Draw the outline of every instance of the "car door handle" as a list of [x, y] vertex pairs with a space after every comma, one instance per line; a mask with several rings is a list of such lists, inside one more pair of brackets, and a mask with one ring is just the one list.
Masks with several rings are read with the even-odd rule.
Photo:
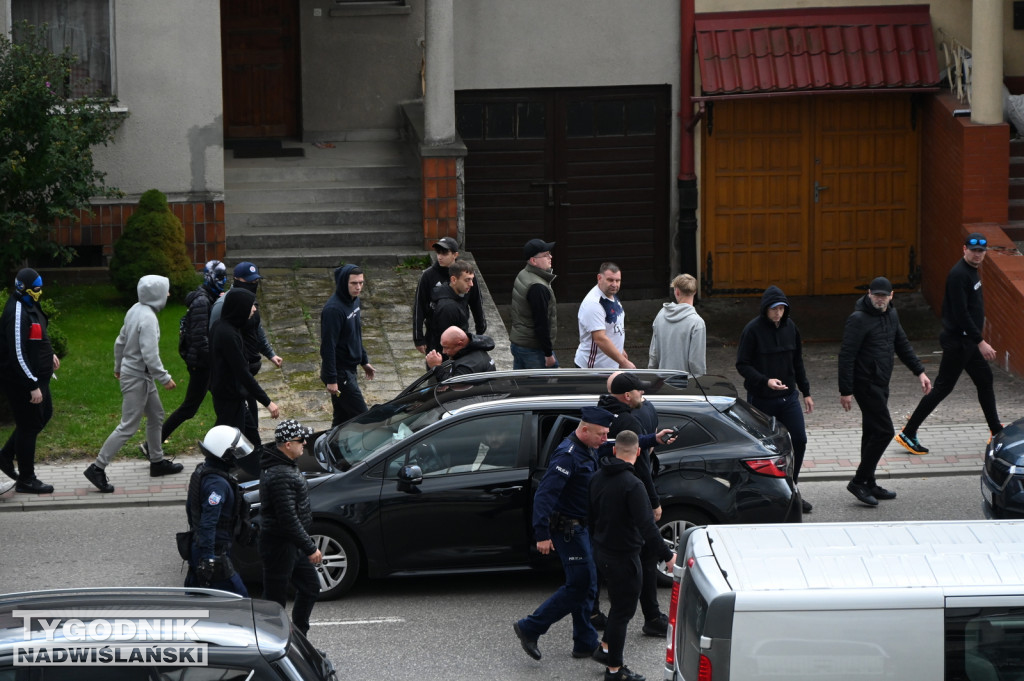
[[513, 494], [517, 493], [523, 490], [523, 486], [519, 485], [520, 486], [502, 487], [492, 488], [488, 490], [489, 493], [494, 494], [501, 496], [509, 496]]

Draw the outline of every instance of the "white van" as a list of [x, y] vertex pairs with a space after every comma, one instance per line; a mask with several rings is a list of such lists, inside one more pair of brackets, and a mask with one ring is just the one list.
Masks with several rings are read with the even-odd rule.
[[765, 525], [729, 525], [692, 528], [679, 540], [685, 551], [676, 564], [669, 618], [665, 679], [673, 681], [716, 681], [810, 679], [851, 681], [869, 679], [995, 681], [1024, 681], [1024, 521], [948, 521], [936, 522], [849, 523]]

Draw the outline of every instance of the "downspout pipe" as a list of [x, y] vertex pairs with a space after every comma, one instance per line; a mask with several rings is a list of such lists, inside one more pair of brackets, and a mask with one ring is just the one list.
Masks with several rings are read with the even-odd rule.
[[695, 168], [695, 145], [694, 141], [695, 117], [692, 99], [694, 83], [695, 0], [680, 0], [680, 17], [681, 21], [680, 48], [679, 165], [677, 185], [679, 212], [676, 245], [679, 261], [679, 271], [696, 275], [698, 271], [697, 228], [698, 189]]

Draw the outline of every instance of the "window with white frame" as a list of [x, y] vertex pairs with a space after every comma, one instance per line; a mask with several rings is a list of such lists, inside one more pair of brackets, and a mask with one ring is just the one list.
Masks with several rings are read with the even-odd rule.
[[39, 27], [45, 26], [45, 35], [50, 51], [60, 54], [67, 46], [77, 61], [72, 65], [67, 94], [71, 97], [93, 96], [106, 97], [114, 94], [113, 79], [112, 0], [10, 0], [12, 26], [24, 21]]

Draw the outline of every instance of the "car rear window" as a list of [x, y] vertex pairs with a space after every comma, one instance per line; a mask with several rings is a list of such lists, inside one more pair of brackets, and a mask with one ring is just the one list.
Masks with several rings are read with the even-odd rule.
[[771, 437], [774, 433], [772, 426], [772, 418], [741, 400], [737, 400], [723, 412], [735, 424], [759, 440]]

